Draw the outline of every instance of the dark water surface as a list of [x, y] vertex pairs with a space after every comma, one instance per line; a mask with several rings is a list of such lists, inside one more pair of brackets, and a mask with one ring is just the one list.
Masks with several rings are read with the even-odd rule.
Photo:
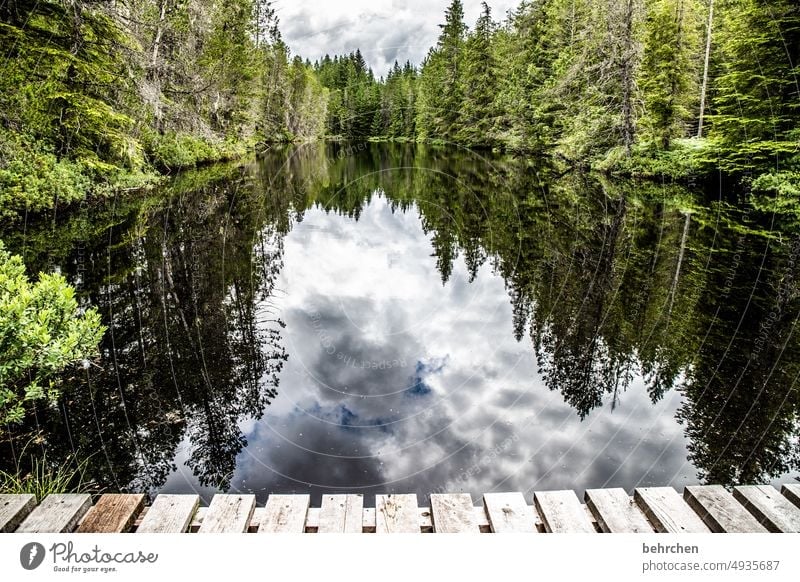
[[590, 487], [788, 481], [800, 468], [798, 375], [800, 371], [797, 213], [771, 213], [768, 200], [737, 199], [721, 187], [693, 191], [654, 183], [612, 182], [571, 174], [559, 175], [534, 161], [481, 156], [457, 150], [385, 145], [355, 146], [310, 145], [275, 152], [226, 176], [220, 167], [184, 175], [161, 191], [74, 210], [2, 235], [13, 251], [23, 254], [31, 271], [57, 268], [76, 286], [85, 304], [98, 307], [108, 328], [100, 360], [65, 377], [65, 396], [58, 408], [41, 407], [3, 454], [7, 465], [33, 430], [52, 459], [91, 455], [87, 474], [105, 489], [180, 492], [254, 491], [262, 502], [269, 492], [310, 492], [317, 503], [322, 492], [415, 492], [423, 499], [437, 491], [473, 493]]

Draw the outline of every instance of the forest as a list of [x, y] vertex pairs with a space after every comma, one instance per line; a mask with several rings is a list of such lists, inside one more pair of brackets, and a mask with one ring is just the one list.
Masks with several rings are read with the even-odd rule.
[[5, 56], [0, 74], [0, 213], [5, 220], [113, 192], [131, 191], [182, 168], [248, 156], [278, 142], [317, 140], [411, 140], [509, 151], [522, 156], [547, 155], [567, 166], [635, 176], [685, 179], [720, 172], [736, 177], [743, 187], [790, 198], [798, 196], [800, 93], [794, 67], [800, 55], [800, 7], [791, 0], [525, 0], [501, 20], [485, 5], [476, 23], [465, 23], [462, 0], [453, 0], [443, 15], [439, 38], [421, 63], [397, 63], [386, 73], [370, 70], [360, 50], [311, 62], [293, 54], [281, 36], [275, 9], [270, 0], [173, 0], [114, 2], [99, 0], [9, 0], [0, 5], [0, 45]]
[[[678, 452], [705, 482], [760, 483], [797, 471], [800, 347], [794, 328], [800, 308], [800, 87], [795, 68], [800, 56], [800, 5], [794, 0], [524, 0], [506, 14], [495, 14], [485, 2], [476, 21], [468, 23], [462, 0], [450, 0], [425, 58], [373, 71], [368, 46], [309, 60], [283, 39], [276, 2], [269, 0], [0, 0], [0, 415], [0, 492], [29, 488], [35, 466], [79, 464], [102, 490], [159, 491], [182, 464], [200, 487], [231, 489], [252, 430], [293, 386], [292, 365], [319, 337], [278, 308], [288, 282], [323, 246], [298, 256], [302, 234], [324, 232], [324, 224], [355, 233], [381, 202], [393, 220], [421, 226], [420, 247], [392, 249], [408, 263], [432, 267], [436, 298], [467, 282], [476, 293], [482, 280], [496, 283], [514, 342], [530, 341], [532, 377], [582, 424], [639, 391], [654, 409], [679, 391], [682, 402], [661, 418], [681, 426], [686, 449]], [[390, 473], [389, 463], [357, 461], [351, 475], [324, 433], [325, 459], [309, 465], [308, 482], [323, 474], [347, 484]], [[431, 388], [422, 386], [420, 358], [402, 402], [411, 410]], [[365, 250], [337, 245], [343, 280]], [[392, 238], [392, 231], [375, 229], [369, 242]], [[347, 345], [369, 346], [362, 329]], [[294, 484], [276, 478], [268, 487], [293, 490]], [[29, 443], [42, 454], [24, 465]], [[413, 285], [398, 271], [390, 285]], [[332, 309], [332, 333], [345, 328]], [[284, 459], [299, 472], [302, 454]], [[375, 292], [366, 283], [356, 290], [369, 299]], [[417, 286], [409, 305], [425, 302]], [[352, 437], [348, 416], [337, 427]], [[346, 381], [326, 371], [331, 386]], [[376, 427], [391, 416], [379, 410]]]

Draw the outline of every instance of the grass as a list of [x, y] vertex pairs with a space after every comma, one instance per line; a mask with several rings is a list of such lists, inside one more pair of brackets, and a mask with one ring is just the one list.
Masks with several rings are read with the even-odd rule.
[[[91, 484], [85, 480], [85, 473], [89, 458], [79, 461], [72, 455], [60, 464], [49, 463], [46, 452], [39, 457], [30, 454], [30, 470], [23, 470], [19, 459], [15, 462], [15, 470], [12, 472], [0, 470], [0, 493], [11, 494], [35, 494], [38, 503], [49, 494], [74, 493], [84, 493], [92, 489]], [[29, 443], [24, 448], [19, 458], [23, 457]]]

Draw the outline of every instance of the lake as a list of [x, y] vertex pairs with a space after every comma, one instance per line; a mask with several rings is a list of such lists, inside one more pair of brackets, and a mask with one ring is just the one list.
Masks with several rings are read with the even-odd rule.
[[416, 492], [422, 501], [435, 492], [521, 491], [707, 483], [786, 482], [800, 469], [800, 347], [796, 327], [800, 312], [798, 212], [727, 190], [724, 181], [682, 186], [562, 173], [543, 161], [452, 149], [388, 144], [311, 144], [272, 151], [245, 167], [212, 167], [181, 175], [155, 192], [118, 196], [26, 223], [2, 235], [10, 250], [22, 254], [31, 272], [57, 268], [76, 288], [84, 306], [96, 306], [108, 328], [98, 360], [64, 376], [64, 396], [57, 407], [40, 407], [5, 447], [3, 464], [8, 467], [34, 433], [28, 451], [46, 447], [50, 461], [89, 457], [86, 477], [109, 491], [200, 492], [206, 501], [217, 491], [253, 492], [262, 503], [269, 493], [311, 493], [313, 504], [325, 492], [363, 492], [370, 499], [375, 492]]

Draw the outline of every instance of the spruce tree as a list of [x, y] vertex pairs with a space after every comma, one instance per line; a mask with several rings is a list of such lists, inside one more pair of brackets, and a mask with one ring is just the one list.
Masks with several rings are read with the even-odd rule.
[[493, 141], [491, 135], [494, 125], [494, 100], [496, 92], [496, 65], [491, 45], [494, 27], [489, 6], [483, 1], [482, 11], [474, 30], [469, 36], [465, 44], [462, 86], [463, 102], [457, 137], [459, 142], [469, 145], [490, 145]]
[[644, 58], [639, 83], [644, 95], [645, 113], [643, 124], [646, 139], [653, 140], [660, 148], [668, 149], [673, 139], [686, 136], [689, 122], [695, 116], [702, 45], [701, 23], [704, 10], [696, 0], [652, 0], [648, 5]]
[[425, 108], [418, 118], [421, 136], [450, 140], [454, 140], [459, 129], [460, 111], [463, 103], [461, 73], [465, 33], [463, 6], [461, 0], [452, 0], [445, 14], [445, 24], [440, 25], [441, 31], [436, 47], [430, 51], [423, 65], [421, 76], [419, 106]]
[[715, 143], [723, 169], [734, 171], [750, 169], [760, 164], [781, 162], [796, 156], [800, 129], [797, 122], [800, 115], [800, 102], [796, 69], [800, 46], [800, 6], [794, 0], [729, 0], [718, 4], [720, 28], [717, 34], [717, 52], [714, 56], [720, 71], [714, 83], [709, 136]]

